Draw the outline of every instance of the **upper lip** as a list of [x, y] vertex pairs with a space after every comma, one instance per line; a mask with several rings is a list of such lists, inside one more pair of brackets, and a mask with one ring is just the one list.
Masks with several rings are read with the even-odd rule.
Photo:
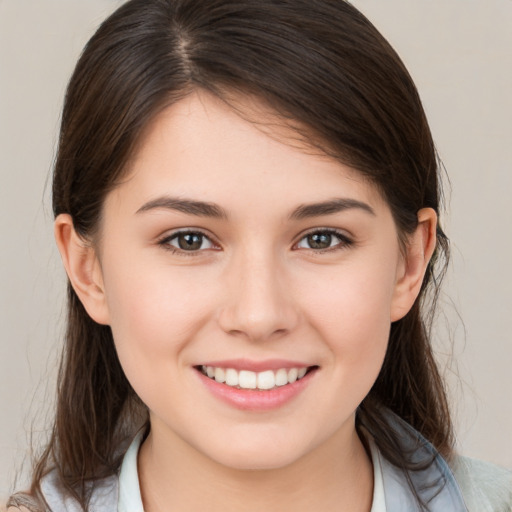
[[315, 366], [310, 364], [298, 361], [283, 359], [270, 359], [258, 361], [246, 359], [231, 359], [227, 360], [217, 360], [204, 362], [197, 366], [207, 366], [223, 368], [231, 368], [239, 371], [244, 370], [256, 372], [260, 372], [268, 370], [277, 370], [283, 368], [287, 369], [294, 368], [303, 368], [313, 366]]

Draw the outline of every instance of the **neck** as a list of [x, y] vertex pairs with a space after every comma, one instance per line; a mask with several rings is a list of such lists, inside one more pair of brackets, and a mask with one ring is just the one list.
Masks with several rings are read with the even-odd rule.
[[265, 470], [240, 470], [227, 467], [214, 461], [179, 439], [170, 440], [152, 431], [139, 452], [139, 478], [145, 512], [161, 512], [171, 510], [183, 512], [241, 510], [249, 512], [293, 510], [297, 512], [304, 512], [314, 510], [330, 511], [370, 512], [373, 491], [373, 472], [371, 462], [354, 428], [347, 434], [339, 432], [330, 439], [290, 465], [281, 468]]

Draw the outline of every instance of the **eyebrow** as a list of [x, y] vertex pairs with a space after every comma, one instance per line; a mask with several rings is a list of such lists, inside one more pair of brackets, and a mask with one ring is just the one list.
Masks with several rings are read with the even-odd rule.
[[204, 217], [209, 217], [221, 219], [227, 219], [228, 217], [227, 212], [219, 206], [213, 203], [175, 197], [163, 196], [149, 201], [136, 211], [137, 214], [155, 209], [168, 209], [177, 211], [192, 215]]
[[[137, 210], [137, 214], [157, 209], [168, 209], [177, 211], [196, 216], [220, 219], [228, 219], [228, 214], [223, 208], [214, 203], [200, 201], [182, 198], [166, 196], [163, 196], [147, 202]], [[372, 207], [366, 203], [357, 200], [346, 198], [337, 198], [317, 203], [304, 204], [297, 207], [289, 216], [289, 220], [302, 220], [308, 218], [330, 215], [348, 210], [355, 209], [361, 210], [373, 216], [376, 215]]]
[[315, 217], [329, 215], [352, 209], [359, 209], [375, 217], [376, 214], [373, 208], [366, 203], [357, 200], [346, 198], [337, 198], [318, 203], [305, 204], [298, 207], [290, 214], [290, 220], [300, 220]]

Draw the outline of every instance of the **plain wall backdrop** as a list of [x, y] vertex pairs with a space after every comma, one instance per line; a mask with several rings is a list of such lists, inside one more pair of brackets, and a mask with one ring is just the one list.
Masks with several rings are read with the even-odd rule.
[[[442, 299], [445, 313], [441, 318], [435, 341], [441, 362], [448, 362], [453, 340], [453, 359], [446, 372], [454, 409], [459, 451], [512, 468], [512, 337], [510, 330], [512, 305], [512, 0], [355, 0], [351, 3], [363, 11], [398, 51], [415, 80], [424, 103], [437, 146], [451, 179], [451, 192], [447, 189], [450, 214], [442, 219], [452, 241], [453, 256]], [[63, 324], [65, 278], [53, 240], [48, 180], [50, 176], [65, 86], [82, 47], [104, 17], [121, 3], [115, 0], [0, 0], [0, 327], [0, 503], [11, 490], [15, 475], [26, 456], [31, 429], [44, 436], [45, 417], [51, 417], [52, 396]]]

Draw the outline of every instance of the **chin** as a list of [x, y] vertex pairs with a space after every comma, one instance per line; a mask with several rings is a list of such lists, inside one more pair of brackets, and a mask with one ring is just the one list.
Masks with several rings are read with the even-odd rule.
[[263, 454], [261, 449], [257, 451], [246, 450], [243, 454], [239, 451], [230, 455], [225, 453], [220, 457], [216, 457], [215, 462], [233, 470], [244, 471], [268, 471], [281, 469], [296, 462], [298, 458], [297, 453], [283, 453], [282, 450], [276, 451], [267, 448]]
[[257, 440], [253, 437], [249, 440], [242, 435], [235, 440], [231, 439], [208, 450], [202, 450], [207, 456], [215, 462], [225, 467], [242, 471], [263, 471], [276, 470], [291, 465], [303, 457], [311, 448], [306, 440], [302, 443], [292, 439], [288, 436], [266, 436]]

